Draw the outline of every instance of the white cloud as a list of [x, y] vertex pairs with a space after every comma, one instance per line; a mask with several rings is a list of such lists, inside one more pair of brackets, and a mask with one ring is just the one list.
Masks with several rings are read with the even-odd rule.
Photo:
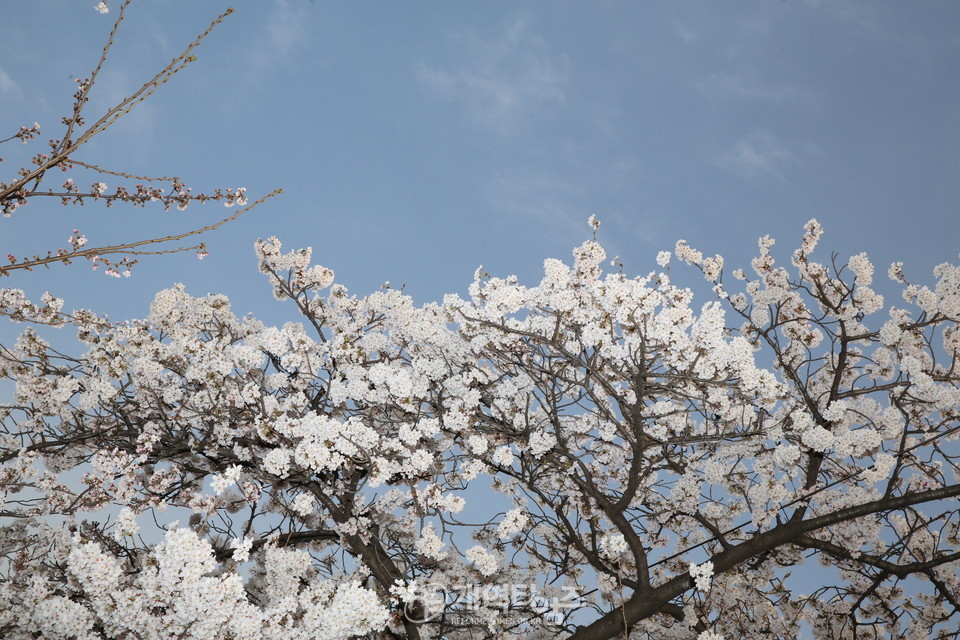
[[781, 145], [777, 139], [770, 133], [765, 131], [756, 131], [739, 140], [716, 160], [716, 164], [727, 171], [749, 179], [768, 177], [784, 180], [783, 169], [797, 161], [796, 156], [790, 151]]
[[531, 219], [542, 223], [544, 229], [558, 231], [562, 234], [583, 232], [586, 227], [584, 221], [592, 212], [578, 209], [574, 202], [582, 199], [580, 191], [573, 185], [565, 181], [548, 176], [499, 175], [490, 194], [493, 206], [502, 212]]
[[805, 4], [813, 10], [825, 12], [835, 21], [853, 25], [865, 32], [873, 34], [881, 34], [885, 31], [882, 27], [875, 7], [871, 6], [871, 3], [837, 3], [832, 1], [818, 0], [805, 0]]
[[12, 79], [6, 71], [0, 68], [0, 94], [9, 95], [16, 97], [18, 97], [22, 95], [21, 87]]
[[252, 50], [253, 67], [260, 72], [273, 67], [277, 61], [289, 55], [293, 50], [304, 42], [308, 34], [306, 26], [307, 22], [304, 8], [294, 8], [288, 0], [275, 0], [270, 16], [265, 28], [265, 35]]
[[[883, 47], [889, 52], [897, 51], [901, 54], [924, 59], [939, 56], [931, 47], [937, 40], [915, 30], [917, 25], [911, 20], [904, 20], [904, 15], [895, 9], [901, 8], [899, 3], [839, 2], [824, 0], [806, 0], [806, 4], [814, 11], [843, 26], [849, 37], [862, 38]], [[903, 3], [903, 9], [909, 12], [909, 3]]]
[[714, 73], [697, 83], [698, 90], [708, 98], [727, 100], [755, 100], [779, 103], [792, 103], [800, 101], [807, 97], [805, 92], [791, 85], [780, 83], [763, 83], [755, 77], [741, 73]]
[[459, 105], [471, 116], [485, 125], [502, 131], [508, 129], [518, 120], [550, 103], [559, 103], [565, 101], [568, 76], [566, 60], [563, 56], [552, 55], [543, 40], [531, 32], [524, 20], [517, 20], [505, 28], [496, 38], [485, 40], [472, 33], [457, 34], [456, 38], [462, 41], [466, 59], [459, 68], [449, 69], [439, 68], [423, 64], [418, 69], [418, 76], [422, 83], [439, 97]]
[[699, 32], [679, 22], [675, 21], [673, 24], [673, 30], [676, 36], [686, 44], [691, 45], [698, 41], [700, 36]]

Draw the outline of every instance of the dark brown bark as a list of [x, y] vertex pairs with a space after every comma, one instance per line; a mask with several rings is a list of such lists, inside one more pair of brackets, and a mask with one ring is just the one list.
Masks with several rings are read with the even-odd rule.
[[[960, 496], [960, 483], [934, 490], [878, 500], [807, 520], [788, 522], [711, 557], [716, 575], [729, 570], [756, 556], [803, 539], [806, 534], [835, 524], [879, 513], [888, 512], [914, 505], [953, 497]], [[694, 580], [687, 574], [681, 574], [649, 592], [635, 592], [624, 605], [609, 612], [591, 624], [579, 628], [568, 640], [608, 640], [624, 632], [624, 620], [629, 627], [664, 610], [673, 599], [694, 587]]]

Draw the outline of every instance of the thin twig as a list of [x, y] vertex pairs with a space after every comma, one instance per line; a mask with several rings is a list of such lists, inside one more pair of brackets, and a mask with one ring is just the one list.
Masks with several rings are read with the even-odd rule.
[[111, 255], [123, 254], [136, 255], [158, 255], [176, 253], [199, 249], [200, 245], [170, 249], [149, 251], [145, 250], [138, 250], [134, 248], [155, 244], [173, 242], [212, 231], [229, 222], [264, 202], [268, 199], [282, 193], [284, 189], [278, 188], [246, 207], [237, 211], [232, 215], [212, 224], [186, 232], [162, 237], [115, 245], [85, 249], [61, 255], [50, 256], [7, 266], [0, 267], [0, 276], [7, 275], [11, 271], [22, 269], [29, 269], [58, 262], [66, 262], [81, 258], [90, 259]]

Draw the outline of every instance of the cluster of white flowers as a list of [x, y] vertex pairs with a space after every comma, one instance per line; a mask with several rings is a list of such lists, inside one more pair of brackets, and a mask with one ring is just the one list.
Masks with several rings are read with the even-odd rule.
[[247, 200], [245, 196], [246, 188], [244, 187], [240, 187], [235, 190], [228, 188], [226, 191], [226, 196], [223, 203], [225, 207], [230, 208], [234, 206], [244, 206], [247, 204]]
[[678, 259], [688, 264], [700, 264], [703, 260], [703, 254], [689, 246], [686, 241], [681, 239], [676, 242], [674, 253]]
[[814, 425], [803, 431], [801, 438], [803, 444], [812, 450], [821, 453], [826, 451], [835, 443], [835, 437], [830, 431], [819, 425]]
[[290, 504], [293, 511], [302, 516], [307, 516], [315, 510], [316, 502], [312, 495], [306, 493], [302, 493], [294, 499], [294, 501]]
[[513, 464], [515, 456], [510, 446], [505, 445], [495, 449], [495, 450], [491, 457], [493, 463], [502, 467], [508, 467]]
[[304, 631], [317, 640], [345, 640], [381, 630], [386, 626], [390, 618], [390, 612], [380, 601], [376, 593], [361, 586], [355, 582], [338, 585], [332, 598], [326, 602], [317, 602], [307, 609], [303, 619]]
[[438, 535], [432, 523], [428, 523], [422, 530], [420, 536], [415, 545], [416, 550], [423, 555], [435, 559], [443, 559], [447, 554], [443, 550], [444, 543]]
[[630, 550], [623, 534], [616, 532], [609, 532], [600, 537], [600, 544], [601, 550], [604, 556], [611, 560], [617, 560]]
[[239, 465], [232, 465], [227, 468], [223, 474], [216, 474], [212, 477], [211, 486], [217, 495], [221, 494], [228, 488], [238, 482], [240, 476], [241, 468]]
[[489, 445], [486, 439], [481, 435], [473, 435], [468, 437], [467, 441], [467, 445], [471, 453], [478, 455], [482, 454], [487, 451]]
[[136, 522], [136, 515], [134, 511], [128, 507], [123, 507], [118, 515], [115, 526], [114, 537], [117, 541], [121, 541], [126, 537], [136, 535], [139, 530], [139, 527]]
[[711, 579], [714, 574], [714, 565], [710, 560], [700, 564], [691, 563], [689, 567], [689, 575], [694, 579], [696, 588], [705, 593], [710, 590], [711, 583]]
[[[905, 286], [906, 309], [891, 308], [886, 322], [867, 317], [884, 303], [870, 288], [874, 268], [865, 254], [854, 255], [841, 270], [813, 262], [821, 228], [812, 221], [793, 260], [798, 281], [774, 261], [769, 238], [761, 239], [753, 275], [734, 272], [740, 292], [699, 305], [664, 272], [636, 278], [601, 270], [607, 253], [593, 240], [575, 249], [573, 265], [545, 260], [543, 279], [534, 287], [479, 272], [467, 300], [454, 295], [423, 308], [390, 287], [362, 299], [349, 295], [328, 269], [311, 265], [309, 249], [283, 253], [277, 239], [257, 242], [258, 259], [280, 298], [294, 298], [308, 322], [275, 328], [233, 314], [225, 296], [192, 297], [181, 284], [157, 294], [147, 319], [116, 326], [82, 313], [63, 315], [63, 301], [46, 294], [36, 307], [15, 290], [0, 291], [0, 305], [16, 317], [75, 323], [88, 352], [69, 365], [34, 331], [24, 333], [0, 368], [15, 385], [16, 404], [0, 413], [0, 492], [15, 519], [55, 513], [79, 519], [110, 505], [123, 506], [112, 529], [59, 542], [37, 534], [68, 561], [22, 566], [39, 572], [35, 581], [0, 582], [0, 623], [43, 637], [90, 636], [95, 625], [120, 638], [135, 620], [143, 636], [251, 640], [340, 639], [399, 627], [400, 605], [379, 600], [388, 589], [405, 604], [416, 595], [406, 580], [481, 582], [529, 581], [552, 570], [582, 588], [592, 566], [614, 566], [633, 581], [642, 579], [618, 517], [636, 523], [641, 550], [677, 546], [677, 562], [688, 562], [691, 547], [721, 552], [712, 532], [736, 530], [732, 544], [750, 544], [746, 522], [761, 530], [776, 528], [791, 512], [813, 518], [882, 499], [884, 491], [921, 492], [949, 484], [950, 461], [940, 448], [908, 449], [951, 425], [960, 402], [959, 377], [937, 350], [960, 354], [960, 269], [941, 264], [936, 287]], [[718, 612], [717, 628], [759, 630], [737, 611], [747, 605], [789, 638], [801, 622], [776, 612], [803, 605], [830, 614], [827, 603], [770, 602], [755, 585], [780, 569], [762, 559], [724, 571], [723, 584], [683, 619]], [[887, 517], [831, 526], [831, 542], [858, 552], [947, 559], [956, 544]], [[513, 507], [499, 521], [491, 512], [465, 553], [455, 546], [457, 520], [483, 473], [508, 502], [477, 500], [476, 509]], [[162, 543], [149, 547], [145, 510], [194, 509], [191, 528], [169, 527]], [[656, 257], [663, 270], [675, 256], [719, 284], [723, 263], [682, 243]], [[623, 585], [606, 573], [595, 578], [605, 603], [615, 606]], [[714, 566], [708, 562], [688, 566], [697, 590], [711, 590]], [[637, 633], [672, 638], [657, 616], [637, 623]], [[679, 565], [667, 562], [650, 567], [651, 584], [666, 584]], [[28, 507], [10, 489], [26, 486], [44, 496]], [[782, 547], [775, 562], [800, 564], [803, 550]], [[913, 602], [881, 585], [876, 593], [901, 608]], [[818, 479], [846, 479], [827, 489], [806, 480], [815, 461]], [[71, 488], [62, 473], [80, 469], [84, 491]], [[956, 564], [944, 564], [935, 575], [954, 586]], [[4, 524], [0, 542], [22, 535]], [[47, 444], [58, 436], [70, 445], [61, 452]], [[717, 640], [719, 633], [703, 630], [700, 640]]]
[[67, 241], [75, 250], [78, 250], [87, 244], [88, 240], [86, 236], [79, 233], [78, 229], [73, 229], [73, 235], [70, 236]]
[[475, 566], [482, 575], [486, 576], [490, 576], [498, 571], [500, 564], [495, 555], [480, 545], [476, 545], [467, 550], [465, 554], [466, 559]]
[[593, 280], [598, 277], [602, 271], [600, 266], [606, 258], [606, 251], [598, 243], [589, 241], [574, 250], [575, 263], [574, 266], [574, 273], [578, 279], [585, 281]]
[[507, 539], [522, 531], [527, 524], [529, 519], [526, 513], [521, 508], [516, 508], [507, 512], [503, 519], [498, 526], [498, 534], [500, 538]]
[[848, 262], [848, 265], [855, 275], [855, 284], [862, 286], [868, 286], [872, 284], [874, 268], [866, 253], [861, 253], [851, 257]]
[[532, 455], [536, 457], [541, 456], [552, 448], [556, 443], [556, 438], [553, 434], [540, 430], [531, 434], [529, 441], [529, 449]]
[[262, 460], [263, 468], [269, 474], [282, 478], [288, 474], [290, 466], [290, 452], [283, 448], [277, 448], [269, 451]]
[[240, 538], [235, 538], [231, 541], [231, 545], [235, 550], [231, 557], [238, 562], [244, 562], [248, 561], [254, 540], [251, 538], [244, 537]]
[[[210, 545], [186, 529], [174, 528], [153, 551], [147, 570], [128, 585], [124, 586], [119, 564], [93, 543], [74, 543], [67, 566], [92, 599], [93, 610], [109, 632], [122, 635], [134, 629], [148, 637], [167, 637], [171, 634], [194, 640], [233, 637], [244, 640], [262, 640], [306, 637], [342, 640], [381, 629], [387, 624], [389, 611], [374, 593], [349, 580], [336, 585], [327, 582], [313, 583], [302, 589], [298, 582], [290, 582], [291, 576], [303, 576], [310, 556], [271, 547], [267, 550], [266, 574], [271, 597], [260, 610], [248, 601], [239, 574], [229, 573], [216, 577], [208, 576], [215, 566]], [[89, 631], [94, 617], [73, 612], [72, 623], [57, 629], [52, 637], [66, 637], [65, 630]], [[246, 561], [253, 540], [233, 541], [236, 561]]]

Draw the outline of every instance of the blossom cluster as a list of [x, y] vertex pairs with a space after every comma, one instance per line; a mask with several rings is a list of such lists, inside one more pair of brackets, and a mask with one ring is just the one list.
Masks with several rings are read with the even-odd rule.
[[[8, 637], [160, 637], [255, 639], [346, 638], [372, 633], [403, 635], [438, 638], [559, 636], [563, 625], [533, 605], [503, 611], [481, 605], [427, 621], [415, 584], [547, 584], [546, 599], [597, 588], [599, 617], [574, 623], [602, 628], [604, 615], [627, 617], [637, 638], [795, 637], [807, 623], [820, 638], [841, 637], [852, 606], [898, 635], [949, 625], [957, 592], [958, 514], [940, 501], [960, 494], [954, 459], [960, 376], [952, 364], [960, 353], [960, 268], [941, 264], [929, 288], [901, 282], [903, 303], [880, 315], [872, 265], [864, 253], [828, 267], [814, 260], [822, 229], [811, 221], [788, 269], [777, 265], [771, 238], [761, 238], [751, 277], [738, 270], [734, 286], [723, 282], [721, 257], [707, 258], [684, 242], [654, 260], [659, 268], [639, 277], [603, 272], [607, 254], [595, 238], [575, 248], [572, 264], [547, 259], [541, 281], [530, 286], [479, 271], [467, 294], [420, 306], [389, 286], [366, 297], [353, 297], [307, 249], [288, 251], [274, 238], [256, 243], [257, 260], [278, 298], [291, 301], [303, 320], [272, 328], [250, 316], [237, 317], [223, 295], [192, 296], [182, 284], [157, 293], [147, 318], [114, 324], [87, 312], [63, 313], [63, 301], [48, 294], [32, 305], [20, 291], [4, 290], [0, 302], [11, 317], [73, 328], [85, 352], [69, 357], [31, 327], [4, 353], [0, 371], [13, 386], [14, 401], [0, 411], [0, 551], [11, 570], [0, 582], [0, 630]], [[797, 571], [810, 553], [837, 569], [844, 587], [814, 598], [783, 591], [785, 568]], [[693, 293], [665, 272], [672, 256], [696, 266], [715, 289], [715, 298], [694, 308]], [[928, 577], [926, 594], [905, 594], [889, 577], [891, 568]], [[649, 614], [630, 593], [656, 593], [672, 606]], [[929, 530], [919, 504], [937, 511], [938, 530]]]

